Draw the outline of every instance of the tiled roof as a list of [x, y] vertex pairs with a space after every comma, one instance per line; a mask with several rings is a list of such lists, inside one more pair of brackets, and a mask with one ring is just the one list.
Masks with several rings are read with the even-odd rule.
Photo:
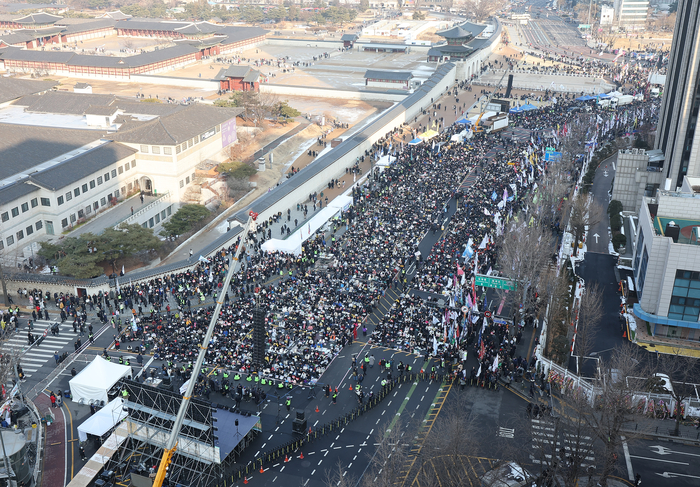
[[377, 79], [386, 80], [407, 81], [413, 78], [412, 72], [398, 71], [369, 70], [367, 70], [364, 76], [365, 79]]
[[5, 77], [0, 77], [0, 103], [2, 103], [28, 95], [43, 92], [49, 90], [59, 83], [51, 81], [38, 81]]

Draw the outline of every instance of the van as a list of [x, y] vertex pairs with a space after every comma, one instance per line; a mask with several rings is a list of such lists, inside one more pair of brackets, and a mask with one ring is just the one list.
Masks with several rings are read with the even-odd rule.
[[532, 487], [536, 486], [536, 478], [529, 473], [526, 469], [514, 462], [508, 462], [485, 473], [481, 478], [481, 487]]

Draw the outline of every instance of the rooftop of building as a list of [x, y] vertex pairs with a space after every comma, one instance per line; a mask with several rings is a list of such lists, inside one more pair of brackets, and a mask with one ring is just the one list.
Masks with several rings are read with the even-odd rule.
[[18, 99], [24, 96], [44, 92], [52, 89], [58, 83], [54, 81], [41, 81], [22, 79], [7, 77], [0, 77], [0, 103], [4, 103], [10, 101]]
[[385, 80], [400, 81], [407, 81], [413, 78], [412, 72], [404, 71], [397, 71], [375, 70], [367, 70], [364, 76], [365, 79]]

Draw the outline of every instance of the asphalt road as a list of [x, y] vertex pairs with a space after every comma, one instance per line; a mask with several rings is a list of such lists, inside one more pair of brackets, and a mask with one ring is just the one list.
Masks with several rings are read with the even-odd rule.
[[609, 249], [608, 243], [609, 239], [608, 229], [609, 227], [609, 219], [607, 214], [607, 210], [612, 190], [612, 184], [615, 174], [615, 165], [616, 155], [602, 162], [597, 170], [590, 193], [592, 199], [602, 209], [602, 217], [598, 223], [594, 225], [589, 229], [587, 241], [587, 246], [588, 252], [594, 252], [607, 254]]
[[669, 487], [692, 486], [700, 485], [700, 471], [697, 464], [700, 460], [700, 448], [655, 440], [642, 440], [629, 445], [629, 459], [635, 475], [639, 474], [642, 479], [642, 485], [650, 485], [656, 487]]

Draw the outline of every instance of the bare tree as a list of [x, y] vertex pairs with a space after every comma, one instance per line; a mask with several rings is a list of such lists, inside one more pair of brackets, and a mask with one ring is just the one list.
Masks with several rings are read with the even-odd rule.
[[394, 425], [386, 424], [377, 434], [375, 441], [378, 445], [373, 456], [369, 460], [369, 471], [361, 478], [363, 485], [379, 487], [393, 487], [410, 461], [408, 454], [413, 435], [406, 435], [407, 439], [403, 439], [407, 429], [400, 419]]
[[348, 471], [346, 466], [343, 466], [342, 462], [339, 460], [337, 464], [331, 469], [327, 470], [325, 474], [325, 485], [329, 487], [354, 487], [356, 484], [356, 480], [354, 476], [348, 475]]
[[672, 413], [675, 417], [675, 423], [673, 435], [678, 437], [679, 431], [680, 423], [683, 418], [682, 403], [695, 395], [695, 384], [698, 380], [700, 369], [696, 358], [681, 355], [681, 349], [675, 347], [671, 354], [658, 354], [656, 364], [652, 366], [652, 371], [657, 374], [666, 374], [671, 385], [663, 386], [659, 392], [670, 394], [676, 404]]
[[499, 293], [501, 297], [512, 303], [522, 304], [524, 310], [532, 309], [536, 301], [536, 291], [540, 288], [542, 273], [547, 269], [553, 255], [553, 238], [551, 232], [536, 221], [533, 216], [526, 213], [520, 215], [518, 220], [511, 223], [503, 236], [498, 254], [497, 266], [502, 276], [512, 279], [518, 284], [516, 290], [507, 293], [503, 291]]
[[591, 226], [595, 225], [601, 221], [605, 213], [603, 207], [592, 198], [590, 196], [581, 194], [575, 198], [571, 203], [569, 217], [569, 226], [574, 237], [574, 256], [576, 256], [578, 251], [579, 242], [581, 242], [586, 232]]
[[578, 311], [577, 332], [575, 344], [576, 350], [580, 357], [588, 357], [591, 352], [598, 329], [603, 316], [602, 299], [602, 290], [597, 282], [584, 288], [580, 300], [578, 307]]
[[465, 0], [464, 6], [468, 16], [474, 17], [478, 22], [482, 22], [486, 20], [499, 10], [503, 8], [505, 4], [505, 0], [491, 0], [487, 1], [483, 0]]

